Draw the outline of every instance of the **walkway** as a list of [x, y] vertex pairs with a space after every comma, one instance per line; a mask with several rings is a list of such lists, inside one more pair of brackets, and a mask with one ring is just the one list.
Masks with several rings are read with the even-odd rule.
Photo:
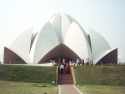
[[59, 92], [58, 90], [58, 94], [82, 94], [76, 86], [72, 84], [67, 84], [65, 85], [59, 85], [58, 88]]
[[[68, 73], [66, 72], [62, 74], [60, 72], [58, 76], [59, 76], [58, 79], [58, 85], [59, 83], [58, 88], [58, 94], [83, 94], [81, 93], [80, 93], [79, 89], [74, 85], [73, 76], [72, 72], [73, 70], [72, 71], [70, 66], [69, 68], [69, 72]], [[67, 71], [66, 69], [65, 71]]]
[[59, 75], [59, 84], [73, 84], [73, 79], [71, 73], [69, 74], [63, 74]]

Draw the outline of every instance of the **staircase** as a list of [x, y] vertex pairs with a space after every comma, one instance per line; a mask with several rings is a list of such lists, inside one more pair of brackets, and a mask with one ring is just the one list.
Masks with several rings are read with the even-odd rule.
[[73, 84], [73, 79], [72, 75], [71, 68], [69, 68], [69, 72], [67, 73], [63, 73], [62, 75], [59, 71], [58, 74], [58, 84]]

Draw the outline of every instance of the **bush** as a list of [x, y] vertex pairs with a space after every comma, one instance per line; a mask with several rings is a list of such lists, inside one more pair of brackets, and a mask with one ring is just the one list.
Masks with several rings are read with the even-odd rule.
[[106, 65], [99, 65], [89, 66], [85, 65], [87, 66], [79, 66], [75, 68], [75, 70], [76, 80], [77, 84], [81, 85], [88, 84], [99, 84], [103, 85], [101, 84], [106, 85], [125, 85], [125, 65], [108, 65], [110, 66]]
[[51, 67], [34, 66], [16, 65], [0, 65], [0, 80], [4, 80], [17, 81], [32, 82], [48, 83], [52, 83], [52, 81], [56, 81], [56, 68], [55, 66]]

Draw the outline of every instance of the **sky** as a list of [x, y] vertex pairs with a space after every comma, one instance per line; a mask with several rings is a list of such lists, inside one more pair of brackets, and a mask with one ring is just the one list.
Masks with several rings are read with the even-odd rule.
[[34, 28], [34, 31], [39, 31], [42, 27], [45, 22], [53, 15], [56, 13], [64, 13], [68, 14], [77, 20], [81, 25], [81, 26], [85, 26], [94, 30], [98, 32], [106, 38], [112, 48], [118, 48], [119, 53], [119, 57], [118, 55], [120, 61], [125, 62], [125, 35], [125, 0], [0, 0], [0, 48], [4, 45], [9, 45], [20, 33], [25, 31], [30, 28]]

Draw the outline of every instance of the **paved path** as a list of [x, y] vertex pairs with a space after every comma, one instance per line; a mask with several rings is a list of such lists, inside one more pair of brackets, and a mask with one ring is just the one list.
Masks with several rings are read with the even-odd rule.
[[59, 79], [60, 84], [73, 84], [73, 79], [71, 74], [64, 74], [60, 75], [60, 81]]
[[[74, 82], [73, 77], [73, 69], [71, 69], [70, 65], [68, 69], [69, 70], [65, 70], [64, 73], [61, 74], [60, 72], [59, 76], [58, 85], [59, 83], [58, 88], [58, 94], [82, 94], [79, 89], [75, 86], [73, 80]], [[70, 72], [65, 72], [65, 71], [69, 71]]]
[[78, 90], [80, 89], [76, 88], [76, 86], [72, 84], [67, 84], [65, 85], [58, 85], [58, 90], [59, 90], [58, 94], [83, 94]]

